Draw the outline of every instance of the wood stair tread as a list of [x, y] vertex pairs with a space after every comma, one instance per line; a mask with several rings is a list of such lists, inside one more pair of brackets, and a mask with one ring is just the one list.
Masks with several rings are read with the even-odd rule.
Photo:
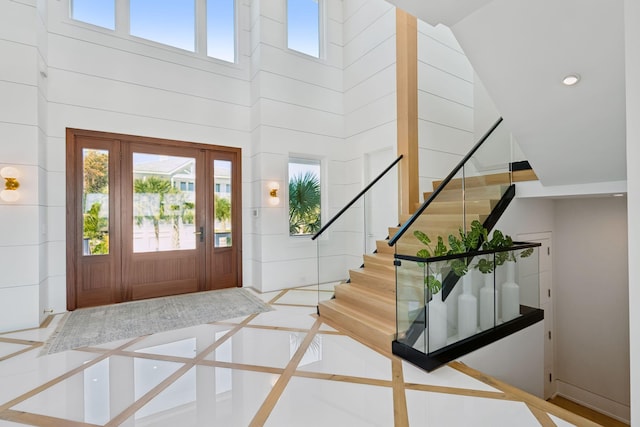
[[391, 344], [396, 334], [396, 325], [395, 320], [391, 322], [387, 320], [385, 321], [342, 303], [336, 299], [319, 302], [319, 313], [321, 318], [325, 318], [331, 324], [347, 332], [364, 343], [387, 352], [391, 352]]
[[380, 270], [395, 269], [393, 262], [394, 258], [393, 254], [385, 253], [375, 253], [373, 254], [366, 254], [363, 256], [365, 268], [371, 268]]
[[[511, 181], [511, 177], [509, 171], [500, 173], [485, 175], [469, 177], [464, 178], [464, 182], [465, 188], [474, 187], [479, 187], [498, 184], [509, 185]], [[461, 189], [463, 180], [462, 178], [454, 178], [447, 184], [446, 189]], [[432, 186], [434, 190], [444, 181], [442, 180], [432, 180]]]
[[388, 245], [389, 240], [380, 240], [376, 241], [376, 248], [378, 252], [378, 253], [385, 254], [393, 254], [395, 253], [395, 249], [393, 247]]
[[352, 309], [366, 313], [369, 313], [386, 321], [395, 322], [396, 312], [395, 306], [396, 300], [393, 294], [378, 291], [374, 288], [362, 286], [352, 283], [348, 283], [337, 285], [335, 289], [336, 300], [343, 304], [348, 304]]
[[[458, 224], [462, 222], [462, 211], [458, 214], [438, 214], [426, 212], [416, 218], [416, 222], [419, 222], [423, 224], [432, 224], [436, 225], [452, 223], [456, 223]], [[476, 214], [472, 213], [466, 213], [466, 222], [470, 223], [475, 220], [482, 220], [486, 219], [487, 215]], [[413, 215], [402, 214], [400, 218], [403, 224], [410, 219]]]
[[[494, 199], [499, 200], [508, 187], [508, 185], [490, 185], [492, 186], [478, 187], [473, 187], [465, 190], [464, 196], [466, 201], [486, 199]], [[462, 201], [462, 190], [445, 190], [440, 192], [437, 198], [441, 201]], [[422, 195], [426, 201], [432, 193], [432, 192], [426, 192]]]
[[328, 306], [339, 307], [341, 312], [351, 316], [357, 316], [363, 321], [361, 322], [367, 324], [378, 330], [388, 334], [395, 334], [396, 330], [395, 322], [385, 321], [376, 316], [372, 316], [365, 312], [358, 310], [346, 305], [335, 299], [331, 300], [321, 302], [321, 306]]
[[[463, 210], [467, 213], [485, 215], [489, 215], [499, 200], [485, 199], [471, 200], [464, 202], [459, 200], [457, 201], [439, 201], [436, 199], [425, 209], [424, 214], [461, 214]], [[422, 205], [422, 203], [417, 203], [413, 210], [417, 211]]]

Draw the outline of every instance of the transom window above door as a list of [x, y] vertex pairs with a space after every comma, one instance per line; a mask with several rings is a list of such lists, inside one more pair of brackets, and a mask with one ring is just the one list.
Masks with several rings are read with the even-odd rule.
[[231, 62], [236, 62], [236, 7], [235, 0], [188, 0], [184, 1], [166, 0], [70, 0], [70, 18], [111, 30], [119, 34], [141, 38], [205, 56]]

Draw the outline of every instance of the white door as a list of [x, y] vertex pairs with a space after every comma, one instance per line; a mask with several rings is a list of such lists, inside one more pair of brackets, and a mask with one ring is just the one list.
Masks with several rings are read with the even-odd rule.
[[552, 247], [552, 232], [544, 232], [542, 233], [520, 234], [517, 237], [517, 241], [536, 242], [542, 245], [539, 250], [539, 276], [540, 308], [544, 310], [544, 327], [545, 335], [544, 340], [545, 344], [544, 349], [544, 400], [552, 397], [556, 390], [554, 368], [554, 341], [555, 337], [554, 328], [554, 318], [552, 268], [552, 259], [551, 255]]
[[[379, 181], [372, 188], [364, 197], [366, 230], [367, 235], [366, 242], [366, 253], [372, 253], [376, 247], [376, 240], [384, 240], [389, 234], [388, 228], [398, 226], [398, 174], [396, 165]], [[367, 185], [382, 173], [396, 158], [394, 149], [389, 148], [366, 154], [365, 182]]]

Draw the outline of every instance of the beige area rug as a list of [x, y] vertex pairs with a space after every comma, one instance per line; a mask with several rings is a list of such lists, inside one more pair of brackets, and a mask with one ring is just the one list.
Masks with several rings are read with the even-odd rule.
[[227, 289], [136, 301], [104, 306], [80, 309], [67, 313], [45, 345], [41, 354], [50, 354], [81, 347], [92, 346], [129, 338], [133, 338], [154, 333], [234, 318], [272, 310], [270, 306], [259, 299], [249, 291], [241, 288]]

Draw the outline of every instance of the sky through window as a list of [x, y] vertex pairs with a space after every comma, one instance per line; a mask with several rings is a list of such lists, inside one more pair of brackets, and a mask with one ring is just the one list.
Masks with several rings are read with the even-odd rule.
[[288, 48], [316, 57], [320, 57], [320, 37], [319, 33], [320, 13], [320, 9], [319, 0], [287, 0], [287, 10]]

